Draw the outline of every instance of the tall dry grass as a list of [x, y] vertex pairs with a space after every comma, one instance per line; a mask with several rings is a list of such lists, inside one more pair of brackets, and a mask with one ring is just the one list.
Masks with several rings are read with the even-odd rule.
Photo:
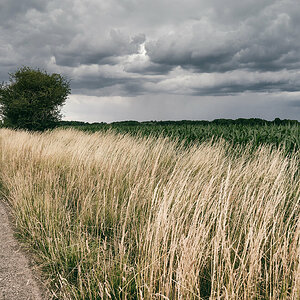
[[60, 130], [41, 134], [12, 131], [1, 128], [0, 135], [1, 165], [0, 176], [2, 192], [11, 205], [21, 236], [34, 251], [36, 259], [47, 276], [54, 297], [63, 299], [299, 299], [300, 275], [299, 257], [300, 253], [299, 237], [300, 233], [299, 208], [300, 196], [299, 153], [287, 158], [280, 150], [262, 147], [253, 153], [245, 149], [237, 149], [233, 152], [227, 144], [212, 145], [207, 143], [185, 149], [179, 144], [166, 139], [138, 138], [110, 133], [86, 134], [72, 130]]

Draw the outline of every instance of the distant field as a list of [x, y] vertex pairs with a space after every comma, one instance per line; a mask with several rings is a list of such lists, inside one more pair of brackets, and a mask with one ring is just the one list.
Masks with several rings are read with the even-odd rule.
[[[185, 125], [181, 126], [165, 125], [151, 129], [151, 125], [137, 127], [128, 124], [109, 131], [111, 126], [81, 129], [98, 132], [92, 134], [70, 129], [60, 129], [43, 133], [33, 133], [0, 129], [0, 170], [1, 192], [12, 207], [21, 238], [32, 251], [51, 288], [54, 298], [65, 299], [299, 299], [300, 287], [300, 266], [299, 262], [300, 244], [300, 176], [299, 172], [300, 152], [295, 151], [299, 145], [299, 125], [268, 125], [260, 127], [240, 127], [236, 125], [203, 126]], [[229, 142], [216, 139], [207, 143], [216, 132]], [[180, 143], [184, 140], [188, 142], [200, 141], [201, 144]], [[257, 147], [262, 139], [265, 145]], [[172, 138], [162, 138], [161, 133]], [[249, 144], [249, 138], [255, 145]], [[279, 149], [282, 144], [286, 149]]]
[[178, 121], [144, 122], [140, 123], [135, 121], [119, 122], [108, 124], [104, 123], [88, 124], [77, 122], [62, 122], [61, 126], [75, 128], [83, 131], [92, 132], [113, 130], [115, 132], [124, 134], [125, 133], [135, 136], [150, 136], [157, 137], [162, 136], [184, 141], [187, 146], [193, 143], [201, 143], [213, 140], [217, 141], [221, 138], [228, 142], [233, 146], [241, 145], [244, 146], [251, 144], [254, 150], [261, 145], [271, 145], [275, 148], [284, 147], [284, 151], [288, 153], [296, 151], [300, 149], [300, 123], [296, 121], [282, 120], [270, 122], [259, 119], [221, 120], [211, 122], [203, 121]]

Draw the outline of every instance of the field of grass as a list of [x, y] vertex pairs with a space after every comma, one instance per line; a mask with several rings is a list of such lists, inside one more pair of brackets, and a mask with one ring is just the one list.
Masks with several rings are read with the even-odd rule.
[[223, 139], [233, 146], [246, 146], [250, 144], [254, 150], [261, 145], [271, 145], [275, 148], [282, 147], [286, 153], [290, 153], [294, 151], [300, 150], [300, 123], [296, 121], [287, 121], [270, 122], [259, 119], [254, 119], [222, 120], [223, 119], [210, 122], [206, 121], [173, 121], [151, 122], [136, 122], [132, 121], [111, 123], [112, 124], [100, 123], [91, 124], [76, 122], [61, 122], [67, 128], [75, 128], [82, 131], [91, 132], [100, 132], [112, 131], [123, 134], [129, 134], [133, 136], [147, 136], [158, 137], [163, 136], [182, 141], [188, 146], [193, 143], [199, 143], [211, 141], [212, 139], [217, 142], [219, 139]]
[[[222, 132], [223, 140], [219, 138], [212, 141], [208, 138], [200, 144], [188, 145], [179, 135], [173, 134], [178, 140], [152, 134], [126, 134], [122, 131], [106, 130], [93, 133], [86, 133], [72, 129], [38, 133], [0, 129], [0, 171], [1, 193], [10, 204], [14, 214], [20, 237], [34, 253], [37, 261], [47, 280], [54, 298], [61, 299], [300, 299], [300, 266], [299, 262], [300, 246], [300, 176], [299, 172], [300, 154], [297, 148], [281, 149], [280, 143], [267, 143], [263, 145], [233, 142], [224, 137], [230, 133]], [[296, 132], [290, 137], [299, 143], [298, 126], [281, 129]], [[288, 142], [284, 140], [283, 145], [288, 148]]]

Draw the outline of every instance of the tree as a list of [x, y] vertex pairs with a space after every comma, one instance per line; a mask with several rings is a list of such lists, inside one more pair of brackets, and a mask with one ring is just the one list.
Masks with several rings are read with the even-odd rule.
[[0, 84], [0, 115], [5, 126], [31, 130], [43, 130], [55, 127], [56, 123], [62, 118], [60, 111], [70, 93], [70, 83], [66, 78], [59, 74], [49, 74], [45, 71], [38, 69], [34, 69], [27, 67], [22, 67], [14, 73], [10, 74], [9, 82]]

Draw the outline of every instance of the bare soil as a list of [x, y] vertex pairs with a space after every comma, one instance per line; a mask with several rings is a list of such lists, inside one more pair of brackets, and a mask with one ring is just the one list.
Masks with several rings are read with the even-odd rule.
[[30, 265], [29, 259], [14, 236], [14, 230], [9, 216], [8, 207], [0, 199], [0, 300], [39, 300], [50, 299], [43, 287], [38, 277], [35, 273]]

